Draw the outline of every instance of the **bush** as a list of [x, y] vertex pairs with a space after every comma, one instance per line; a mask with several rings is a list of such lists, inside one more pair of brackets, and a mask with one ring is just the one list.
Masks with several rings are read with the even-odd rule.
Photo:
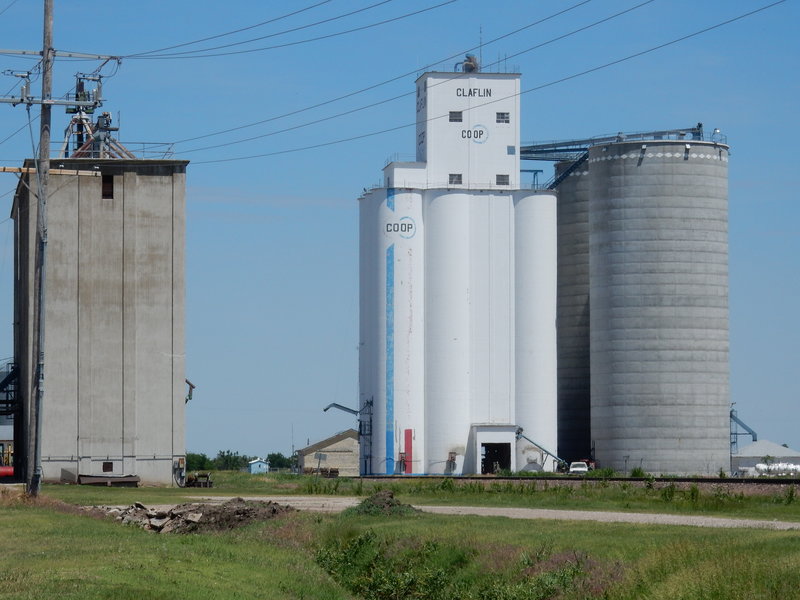
[[631, 470], [630, 475], [631, 478], [646, 478], [648, 474], [644, 471], [642, 467], [636, 467]]
[[420, 512], [412, 506], [399, 502], [394, 496], [393, 492], [389, 490], [382, 490], [365, 499], [357, 506], [346, 509], [343, 514], [348, 515], [365, 515], [369, 516], [392, 515], [408, 515]]
[[234, 452], [230, 450], [219, 451], [217, 455], [213, 460], [214, 468], [218, 470], [239, 470], [247, 468], [249, 461], [254, 459], [256, 457], [251, 457]]

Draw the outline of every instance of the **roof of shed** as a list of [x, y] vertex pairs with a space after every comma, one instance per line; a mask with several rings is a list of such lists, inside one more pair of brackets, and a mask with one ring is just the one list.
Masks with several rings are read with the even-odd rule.
[[298, 450], [298, 454], [307, 455], [334, 444], [347, 438], [352, 438], [358, 441], [358, 432], [354, 429], [350, 428], [350, 429], [340, 432], [330, 437]]

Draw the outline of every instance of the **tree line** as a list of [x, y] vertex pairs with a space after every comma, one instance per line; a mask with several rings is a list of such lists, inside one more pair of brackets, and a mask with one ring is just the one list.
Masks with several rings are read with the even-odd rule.
[[[186, 452], [187, 471], [192, 472], [218, 470], [239, 470], [246, 469], [250, 461], [260, 458], [255, 456], [250, 456], [229, 450], [224, 450], [217, 453], [216, 457], [211, 458], [204, 453], [198, 453]], [[266, 459], [272, 469], [281, 469], [292, 468], [296, 462], [295, 457], [287, 457], [279, 452], [267, 454]]]

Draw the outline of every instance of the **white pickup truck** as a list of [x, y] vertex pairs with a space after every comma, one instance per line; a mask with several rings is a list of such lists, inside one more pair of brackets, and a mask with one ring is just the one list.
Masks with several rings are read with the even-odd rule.
[[589, 469], [587, 463], [582, 461], [577, 461], [579, 462], [574, 462], [570, 463], [569, 468], [569, 474], [587, 474]]

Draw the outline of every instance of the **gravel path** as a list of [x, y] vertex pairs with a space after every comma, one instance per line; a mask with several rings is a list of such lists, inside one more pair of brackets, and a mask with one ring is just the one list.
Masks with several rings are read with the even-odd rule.
[[[420, 511], [437, 514], [489, 516], [499, 516], [517, 519], [540, 519], [675, 525], [724, 528], [750, 528], [780, 530], [800, 530], [800, 522], [773, 521], [684, 515], [616, 512], [493, 507], [436, 506], [423, 505], [415, 505]], [[340, 512], [347, 508], [358, 504], [362, 498], [350, 497], [310, 496], [261, 496], [246, 498], [250, 500], [260, 500], [276, 502], [280, 504], [288, 504], [299, 510], [333, 513]], [[222, 502], [231, 497], [213, 496], [211, 497], [197, 497], [197, 501]]]

